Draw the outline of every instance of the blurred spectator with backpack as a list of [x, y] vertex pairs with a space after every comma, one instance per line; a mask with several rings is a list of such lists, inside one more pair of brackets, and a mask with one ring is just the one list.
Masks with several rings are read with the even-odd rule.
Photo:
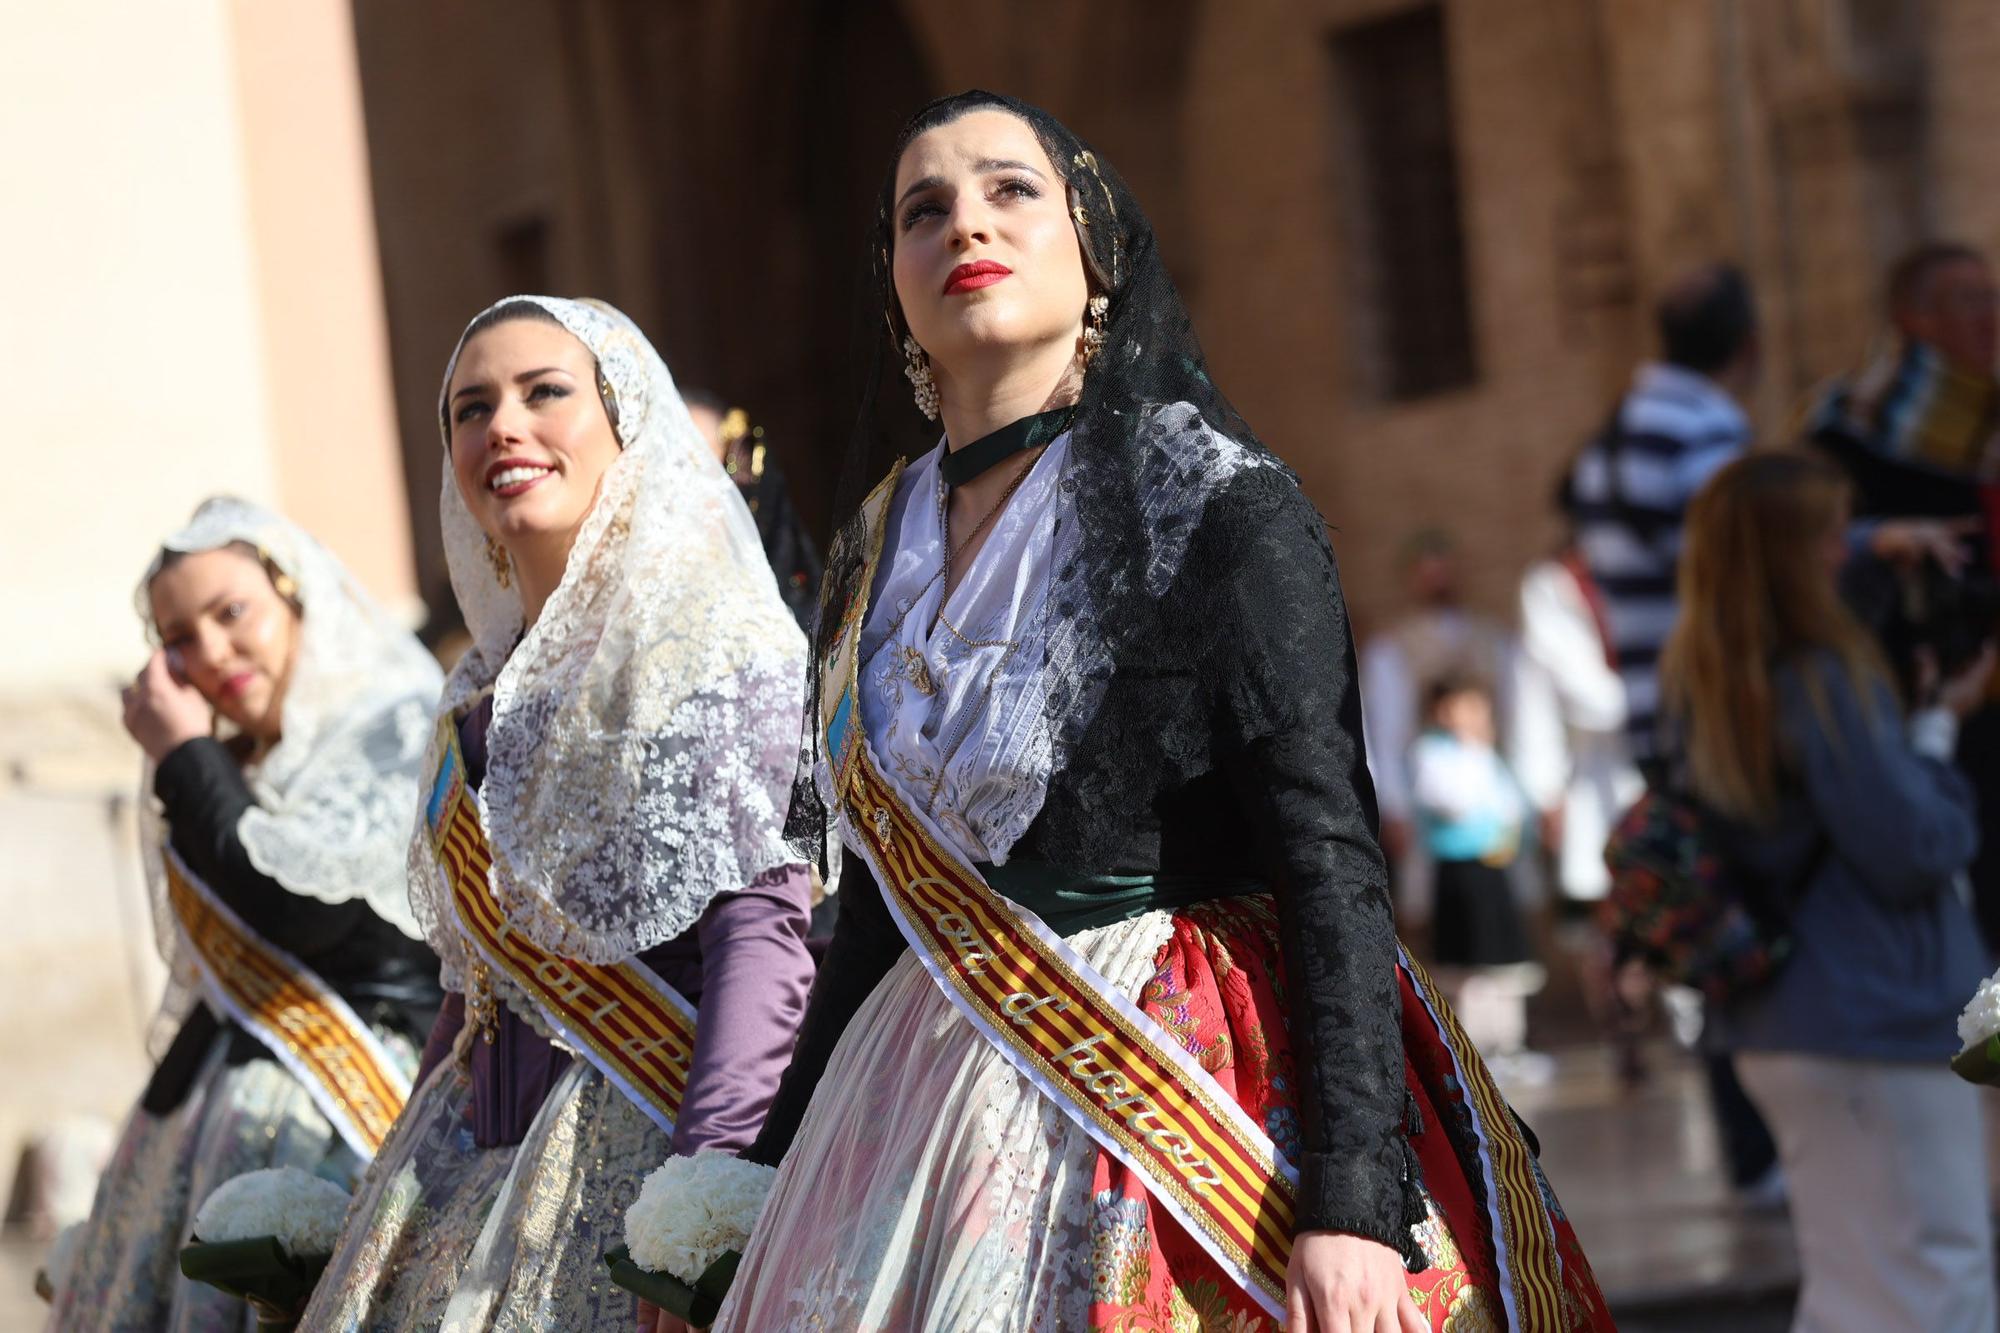
[[1717, 818], [1718, 856], [1781, 913], [1789, 948], [1774, 977], [1713, 1011], [1709, 1039], [1734, 1053], [1742, 1082], [1777, 1133], [1803, 1271], [1795, 1329], [1993, 1333], [1995, 1296], [1985, 1148], [1977, 1091], [1950, 1073], [1957, 1012], [1983, 976], [1988, 961], [1958, 883], [1978, 844], [1970, 786], [1949, 764], [1958, 719], [1981, 698], [1995, 661], [1991, 646], [1951, 680], [1928, 680], [1906, 719], [1877, 643], [1841, 600], [1837, 579], [1848, 554], [1848, 485], [1837, 468], [1804, 454], [1764, 453], [1729, 465], [1699, 497], [1690, 512], [1679, 587], [1683, 611], [1661, 663], [1676, 785]]
[[[1676, 575], [1687, 508], [1708, 478], [1746, 451], [1753, 428], [1744, 406], [1759, 374], [1760, 354], [1754, 305], [1747, 279], [1736, 266], [1718, 262], [1691, 270], [1670, 283], [1655, 308], [1660, 358], [1639, 366], [1630, 389], [1572, 466], [1564, 494], [1584, 567], [1600, 593], [1611, 654], [1626, 691], [1625, 733], [1631, 758], [1650, 781], [1658, 777], [1659, 657], [1677, 620]], [[1710, 1056], [1706, 1071], [1732, 1185], [1756, 1200], [1769, 1201], [1780, 1189], [1772, 1137], [1740, 1088], [1727, 1057]], [[1699, 1032], [1699, 1006], [1679, 1005], [1675, 1025], [1685, 1040]]]

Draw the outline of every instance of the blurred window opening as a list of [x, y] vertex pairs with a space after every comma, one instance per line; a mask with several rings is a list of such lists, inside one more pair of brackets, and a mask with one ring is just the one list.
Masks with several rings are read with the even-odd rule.
[[1412, 399], [1470, 385], [1476, 376], [1444, 14], [1435, 2], [1390, 17], [1342, 28], [1330, 40], [1339, 154], [1335, 188], [1345, 207], [1354, 367], [1366, 392], [1379, 399]]

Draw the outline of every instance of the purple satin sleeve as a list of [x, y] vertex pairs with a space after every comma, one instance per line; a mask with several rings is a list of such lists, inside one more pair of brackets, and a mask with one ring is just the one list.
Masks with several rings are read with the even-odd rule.
[[[699, 1009], [695, 1053], [673, 1145], [676, 1153], [691, 1154], [706, 1147], [735, 1153], [753, 1142], [790, 1058], [815, 967], [805, 944], [810, 915], [810, 872], [803, 864], [779, 868], [712, 902], [693, 928], [642, 955], [642, 960]], [[553, 1086], [569, 1068], [572, 1060], [502, 1005], [493, 1042], [476, 1039], [470, 1044], [474, 1140], [481, 1148], [519, 1144]], [[460, 721], [460, 737], [470, 779], [476, 787], [483, 780], [492, 703], [489, 697]], [[464, 1019], [463, 996], [451, 995], [425, 1049], [424, 1072], [446, 1057]]]
[[[804, 940], [810, 905], [810, 874], [801, 864], [768, 874], [743, 890], [717, 898], [692, 929], [641, 956], [643, 961], [699, 1009], [696, 1050], [674, 1142], [675, 1151], [687, 1155], [706, 1147], [735, 1153], [753, 1141], [789, 1059], [814, 970]], [[470, 1043], [471, 1115], [476, 1146], [486, 1148], [518, 1144], [572, 1060], [503, 1004], [492, 1043], [477, 1038]], [[464, 1020], [464, 997], [451, 993], [426, 1045], [421, 1074], [447, 1058]]]
[[413, 1086], [421, 1084], [437, 1066], [449, 1058], [453, 1046], [464, 1022], [464, 997], [460, 994], [448, 991], [424, 1046]]
[[[470, 1075], [473, 1086], [469, 1109], [476, 1146], [481, 1149], [516, 1145], [521, 1141], [555, 1083], [569, 1068], [573, 1060], [503, 1005], [498, 1015], [492, 1042], [475, 1037], [470, 1044]], [[416, 1081], [420, 1085], [436, 1066], [450, 1058], [452, 1048], [464, 1024], [464, 996], [450, 992], [426, 1042]]]
[[706, 1148], [736, 1153], [753, 1142], [791, 1055], [813, 976], [813, 963], [804, 943], [810, 914], [811, 880], [802, 863], [767, 873], [745, 888], [714, 900], [691, 931], [643, 955], [644, 961], [699, 1008], [694, 1062], [672, 1146], [677, 1154], [689, 1155]]

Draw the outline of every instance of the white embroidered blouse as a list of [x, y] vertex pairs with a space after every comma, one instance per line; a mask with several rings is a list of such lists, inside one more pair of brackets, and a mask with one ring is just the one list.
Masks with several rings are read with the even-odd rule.
[[882, 559], [860, 641], [859, 707], [865, 731], [885, 772], [971, 860], [1001, 864], [1041, 809], [1051, 768], [1051, 747], [1044, 715], [1045, 604], [1060, 546], [1075, 531], [1061, 487], [1071, 437], [1066, 433], [1051, 443], [1038, 458], [947, 601], [943, 596], [945, 487], [938, 473], [942, 445], [906, 468], [887, 516]]

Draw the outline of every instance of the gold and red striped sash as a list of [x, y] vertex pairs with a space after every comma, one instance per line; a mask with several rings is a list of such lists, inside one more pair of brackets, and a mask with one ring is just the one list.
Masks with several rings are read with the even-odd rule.
[[1553, 1226], [1532, 1150], [1494, 1079], [1428, 971], [1399, 946], [1398, 964], [1408, 976], [1457, 1067], [1480, 1145], [1479, 1160], [1501, 1278], [1500, 1287], [1511, 1328], [1527, 1330], [1563, 1329], [1561, 1261]]
[[209, 1003], [254, 1036], [298, 1079], [344, 1141], [364, 1158], [373, 1158], [408, 1098], [411, 1083], [381, 1041], [336, 992], [300, 961], [255, 933], [167, 847], [162, 850], [169, 900]]
[[669, 1135], [678, 1119], [694, 1053], [696, 1010], [674, 988], [635, 958], [614, 964], [593, 964], [552, 955], [514, 931], [493, 894], [489, 878], [492, 860], [476, 797], [468, 785], [454, 718], [446, 717], [440, 722], [440, 764], [425, 808], [431, 839], [451, 891], [459, 926], [479, 957], [505, 975], [534, 1006], [545, 1023], [590, 1062]]
[[842, 764], [844, 801], [895, 918], [926, 967], [956, 1005], [1001, 1052], [1109, 1152], [1146, 1176], [1151, 1192], [1238, 1283], [1275, 1317], [1281, 1317], [1291, 1244], [1296, 1171], [1233, 1099], [1177, 1043], [1040, 922], [999, 895], [922, 823], [879, 772], [858, 740]]

